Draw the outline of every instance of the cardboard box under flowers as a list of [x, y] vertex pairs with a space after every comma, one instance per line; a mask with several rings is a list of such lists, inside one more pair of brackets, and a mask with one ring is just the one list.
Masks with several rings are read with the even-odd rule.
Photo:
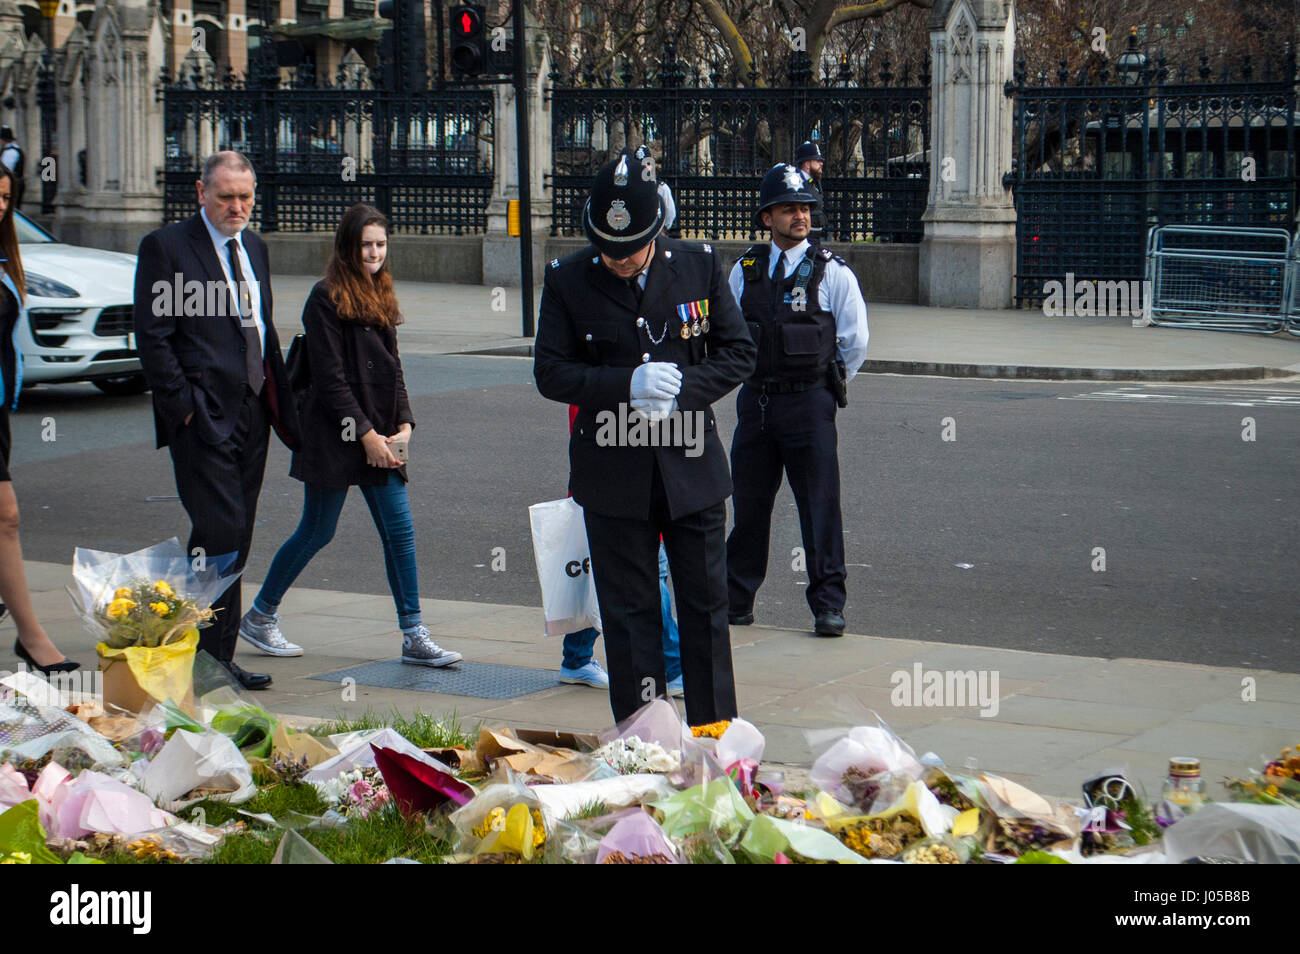
[[185, 708], [193, 705], [193, 667], [199, 639], [197, 630], [191, 630], [180, 639], [159, 647], [136, 646], [114, 649], [101, 642], [96, 647], [99, 659], [98, 667], [103, 674], [104, 707], [109, 713], [118, 709], [138, 714], [156, 703], [170, 699]]

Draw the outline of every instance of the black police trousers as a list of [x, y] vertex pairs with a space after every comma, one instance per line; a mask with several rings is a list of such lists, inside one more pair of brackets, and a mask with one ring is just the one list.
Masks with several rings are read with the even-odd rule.
[[737, 711], [727, 613], [725, 526], [725, 501], [672, 521], [657, 464], [652, 482], [650, 519], [611, 517], [583, 509], [601, 618], [610, 680], [610, 700], [615, 721], [622, 721], [666, 690], [658, 559], [659, 538], [662, 533], [673, 583], [679, 632], [683, 685], [688, 722], [695, 726], [736, 717]]
[[809, 583], [806, 596], [813, 613], [842, 612], [846, 601], [844, 551], [837, 449], [836, 402], [830, 390], [822, 385], [799, 392], [767, 395], [766, 407], [760, 407], [761, 387], [746, 382], [737, 397], [738, 418], [730, 455], [733, 486], [734, 528], [727, 541], [728, 597], [731, 614], [743, 615], [752, 612], [755, 595], [767, 572], [772, 510], [784, 471], [796, 500]]

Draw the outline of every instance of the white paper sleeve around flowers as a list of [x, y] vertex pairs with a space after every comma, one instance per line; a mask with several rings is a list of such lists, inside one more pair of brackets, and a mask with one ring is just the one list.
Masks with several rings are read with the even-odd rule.
[[[165, 581], [177, 597], [201, 611], [206, 610], [242, 574], [240, 570], [230, 570], [237, 554], [188, 554], [175, 537], [166, 541], [131, 553], [122, 554], [79, 547], [74, 549], [73, 586], [68, 589], [76, 610], [88, 630], [98, 638], [105, 639], [110, 628], [104, 618], [104, 609], [112, 603], [117, 589], [145, 582]], [[210, 625], [210, 620], [193, 623], [199, 627]]]

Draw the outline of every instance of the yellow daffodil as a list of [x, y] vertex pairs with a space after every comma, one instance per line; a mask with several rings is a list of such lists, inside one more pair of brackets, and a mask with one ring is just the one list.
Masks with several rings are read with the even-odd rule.
[[159, 580], [154, 583], [153, 588], [155, 592], [163, 596], [168, 597], [173, 596], [174, 592], [167, 582], [164, 580]]
[[114, 596], [115, 599], [130, 599], [133, 595], [133, 591], [128, 587], [120, 587], [115, 591]]
[[119, 598], [112, 601], [109, 605], [106, 612], [110, 619], [118, 620], [123, 618], [129, 614], [138, 604], [130, 599], [124, 598]]
[[160, 601], [149, 604], [149, 607], [157, 616], [162, 617], [166, 616], [170, 611], [169, 605], [165, 602]]

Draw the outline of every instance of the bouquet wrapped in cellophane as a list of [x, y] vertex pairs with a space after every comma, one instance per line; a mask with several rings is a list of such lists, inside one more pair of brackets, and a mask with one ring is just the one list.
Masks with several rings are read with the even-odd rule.
[[199, 554], [190, 558], [176, 538], [129, 554], [119, 554], [82, 548], [75, 549], [73, 571], [74, 587], [68, 590], [85, 625], [111, 650], [132, 647], [160, 647], [177, 641], [211, 623], [215, 615], [210, 606], [241, 573], [229, 571], [235, 555], [209, 556]]

